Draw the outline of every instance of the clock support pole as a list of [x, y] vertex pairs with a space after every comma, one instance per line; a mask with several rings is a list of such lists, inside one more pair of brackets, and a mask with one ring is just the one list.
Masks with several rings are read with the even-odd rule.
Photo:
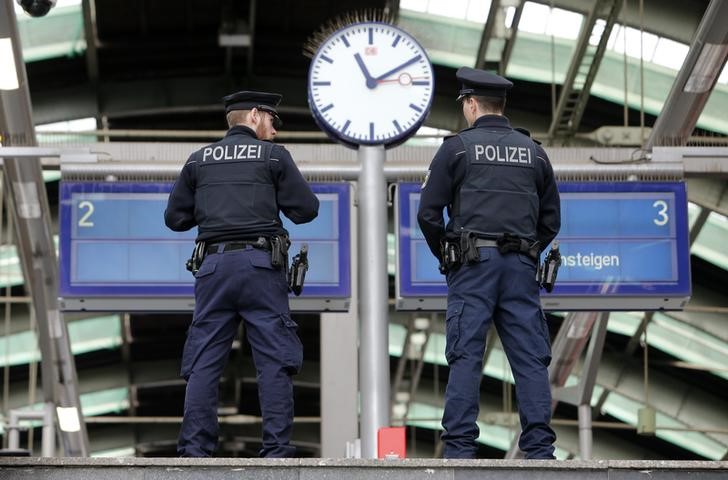
[[359, 233], [359, 284], [360, 354], [359, 370], [360, 386], [360, 430], [362, 458], [377, 458], [377, 435], [379, 428], [389, 426], [390, 375], [388, 345], [388, 284], [387, 261], [387, 203], [386, 180], [384, 172], [385, 151], [383, 146], [359, 146], [358, 157], [361, 168], [358, 181]]

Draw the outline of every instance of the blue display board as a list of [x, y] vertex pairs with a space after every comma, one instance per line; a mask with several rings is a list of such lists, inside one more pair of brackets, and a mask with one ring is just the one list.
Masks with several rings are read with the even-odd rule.
[[[172, 183], [62, 182], [60, 196], [60, 294], [65, 309], [107, 309], [109, 305], [126, 304], [117, 299], [132, 299], [129, 309], [170, 310], [186, 309], [192, 303], [194, 280], [184, 264], [191, 254], [197, 231], [173, 232], [164, 225], [163, 215]], [[301, 297], [292, 297], [292, 307], [303, 306], [302, 310], [335, 310], [343, 308], [350, 295], [350, 196], [348, 184], [322, 184], [311, 184], [320, 202], [319, 216], [312, 222], [297, 226], [282, 216], [284, 226], [289, 232], [293, 243], [288, 253], [292, 256], [299, 251], [302, 242], [309, 243], [309, 267], [305, 287]], [[183, 298], [184, 302], [173, 302], [170, 298]], [[144, 307], [133, 308], [135, 300]]]
[[[658, 183], [625, 182], [621, 183], [560, 183], [559, 188], [561, 198], [562, 228], [557, 238], [563, 258], [556, 287], [551, 294], [542, 293], [542, 303], [547, 308], [555, 310], [637, 310], [682, 308], [691, 293], [686, 192], [684, 182]], [[430, 251], [418, 226], [416, 217], [419, 204], [420, 184], [399, 184], [398, 203], [398, 306], [403, 309], [443, 309], [447, 290], [444, 276], [439, 273], [436, 260]]]

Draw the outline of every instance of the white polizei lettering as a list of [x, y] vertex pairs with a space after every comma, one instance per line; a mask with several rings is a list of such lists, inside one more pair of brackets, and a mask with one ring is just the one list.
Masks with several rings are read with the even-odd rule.
[[249, 158], [253, 158], [255, 159], [260, 158], [260, 154], [261, 146], [259, 145], [253, 145], [249, 147]]
[[519, 163], [530, 163], [530, 161], [525, 158], [530, 152], [531, 151], [527, 148], [521, 147], [519, 148], [519, 152], [518, 159]]
[[222, 146], [216, 146], [213, 150], [213, 159], [216, 160], [220, 160], [224, 157], [225, 152]]
[[507, 153], [502, 150], [501, 148], [497, 148], [496, 150], [498, 155], [497, 157], [497, 161], [500, 162], [507, 162]]
[[486, 145], [485, 147], [485, 151], [486, 159], [489, 161], [494, 161], [496, 158], [496, 148], [492, 145]]
[[515, 147], [509, 146], [510, 147], [505, 147], [508, 149], [509, 153], [508, 157], [508, 161], [512, 163], [517, 163], [518, 161], [515, 157], [516, 153], [521, 149], [519, 147]]
[[205, 162], [208, 156], [212, 153], [212, 148], [210, 147], [208, 147], [203, 150], [203, 162]]
[[245, 156], [247, 145], [236, 145], [236, 159], [241, 160], [246, 158]]
[[475, 147], [475, 151], [476, 161], [479, 160], [481, 154], [482, 155], [483, 154], [485, 149], [483, 145], [476, 144]]
[[527, 151], [527, 163], [530, 164], [532, 163], [531, 158], [531, 151], [530, 149], [526, 149]]

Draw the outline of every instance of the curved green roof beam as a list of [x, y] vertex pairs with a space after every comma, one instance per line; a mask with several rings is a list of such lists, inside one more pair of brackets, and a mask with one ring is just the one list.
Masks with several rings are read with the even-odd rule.
[[[483, 24], [474, 22], [432, 15], [403, 9], [400, 13], [399, 25], [409, 32], [423, 44], [434, 63], [456, 68], [464, 65], [472, 67], [481, 39]], [[553, 69], [552, 64], [552, 36], [545, 34], [532, 33], [519, 29], [506, 73], [509, 77], [543, 83], [563, 83], [575, 48], [576, 41], [568, 38], [553, 38]], [[627, 85], [624, 80], [624, 54], [609, 49], [604, 56], [590, 93], [595, 96], [620, 104], [624, 104], [626, 86], [628, 107], [640, 110], [640, 90], [639, 59], [627, 55]], [[644, 65], [644, 111], [655, 116], [659, 114], [677, 75], [677, 70], [645, 60]], [[722, 133], [728, 133], [728, 117], [724, 114], [728, 99], [728, 85], [719, 82], [715, 87], [696, 126]], [[490, 39], [486, 58], [499, 58], [504, 40]]]

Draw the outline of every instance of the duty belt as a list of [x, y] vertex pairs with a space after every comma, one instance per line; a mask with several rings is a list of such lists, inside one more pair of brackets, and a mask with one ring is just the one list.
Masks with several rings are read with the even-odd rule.
[[269, 239], [264, 237], [259, 237], [256, 239], [239, 240], [227, 242], [223, 242], [212, 244], [207, 247], [206, 253], [210, 254], [246, 249], [248, 246], [269, 251], [271, 250], [271, 244]]
[[476, 248], [483, 247], [497, 247], [498, 245], [496, 241], [497, 240], [494, 240], [478, 238], [475, 242], [475, 246]]

